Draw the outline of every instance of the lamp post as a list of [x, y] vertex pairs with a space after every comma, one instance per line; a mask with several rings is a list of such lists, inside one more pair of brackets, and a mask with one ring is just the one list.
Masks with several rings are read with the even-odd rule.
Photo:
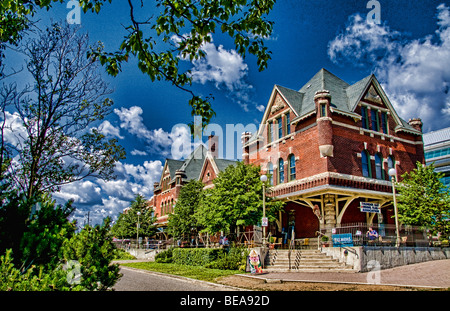
[[139, 250], [139, 226], [140, 228], [139, 220], [139, 216], [142, 214], [139, 212], [137, 212], [138, 219], [137, 226], [137, 247]]
[[399, 229], [398, 222], [398, 215], [396, 198], [395, 189], [395, 180], [397, 172], [396, 171], [394, 168], [390, 168], [388, 172], [388, 175], [391, 176], [392, 188], [393, 194], [394, 210], [395, 216], [396, 236], [396, 247], [399, 247], [400, 241]]
[[263, 229], [263, 244], [265, 247], [266, 243], [266, 228], [265, 224], [266, 220], [265, 201], [265, 183], [267, 180], [267, 176], [265, 175], [261, 175], [260, 179], [262, 183], [263, 189], [263, 217], [262, 221]]

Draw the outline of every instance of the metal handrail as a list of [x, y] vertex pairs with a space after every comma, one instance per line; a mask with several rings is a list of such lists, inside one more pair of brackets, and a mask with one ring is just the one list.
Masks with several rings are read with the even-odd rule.
[[289, 269], [291, 269], [291, 256], [292, 248], [293, 244], [295, 247], [295, 232], [296, 231], [292, 230], [291, 240], [289, 244], [288, 258], [289, 262]]

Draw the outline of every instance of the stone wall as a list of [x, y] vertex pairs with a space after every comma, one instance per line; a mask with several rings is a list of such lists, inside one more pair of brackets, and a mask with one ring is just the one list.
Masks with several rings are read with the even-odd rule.
[[373, 261], [377, 262], [377, 266], [382, 270], [410, 264], [424, 262], [433, 260], [450, 259], [450, 248], [416, 247], [402, 247], [398, 248], [392, 247], [350, 247], [347, 251], [343, 248], [337, 248], [332, 247], [328, 248], [322, 248], [322, 252], [340, 261], [352, 266], [355, 271], [360, 272], [368, 272], [373, 266]]

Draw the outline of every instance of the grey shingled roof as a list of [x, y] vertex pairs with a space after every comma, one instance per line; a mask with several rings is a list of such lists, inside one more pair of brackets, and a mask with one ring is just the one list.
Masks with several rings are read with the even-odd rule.
[[204, 160], [205, 160], [207, 151], [204, 145], [201, 144], [196, 148], [184, 162], [180, 169], [185, 171], [186, 176], [187, 177], [183, 179], [188, 181], [194, 179], [198, 179], [199, 175], [200, 175]]
[[[281, 94], [295, 111], [298, 116], [297, 118], [301, 118], [309, 113], [314, 112], [315, 108], [314, 97], [317, 91], [328, 90], [331, 96], [331, 105], [336, 108], [344, 112], [353, 113], [356, 106], [361, 98], [371, 79], [377, 80], [373, 74], [351, 85], [331, 73], [323, 68], [318, 72], [298, 91], [293, 90], [277, 85], [275, 86]], [[413, 131], [416, 130], [405, 121], [399, 118], [401, 122], [400, 127]], [[252, 141], [257, 138], [253, 136], [250, 141]]]

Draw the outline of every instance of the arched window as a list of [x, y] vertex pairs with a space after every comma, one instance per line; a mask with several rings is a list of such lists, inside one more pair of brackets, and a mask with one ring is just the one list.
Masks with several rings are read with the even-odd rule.
[[375, 162], [376, 178], [379, 179], [384, 179], [384, 173], [382, 163], [383, 163], [382, 158], [382, 157], [378, 152], [375, 156]]
[[288, 159], [289, 163], [289, 181], [292, 181], [296, 179], [296, 175], [295, 160], [295, 156], [292, 154], [291, 154]]
[[395, 160], [393, 156], [389, 156], [388, 159], [388, 170], [392, 168], [395, 168]]
[[284, 162], [282, 158], [279, 159], [278, 168], [278, 184], [284, 183]]
[[363, 150], [361, 154], [362, 160], [362, 172], [364, 177], [371, 177], [370, 157], [370, 156], [367, 150]]
[[269, 174], [268, 178], [270, 185], [273, 185], [274, 183], [273, 166], [273, 165], [270, 161], [268, 164], [268, 176]]
[[[387, 160], [387, 164], [388, 168], [387, 166], [388, 171], [393, 168], [395, 168], [395, 158], [393, 156], [389, 156]], [[389, 180], [389, 175], [387, 177]]]

